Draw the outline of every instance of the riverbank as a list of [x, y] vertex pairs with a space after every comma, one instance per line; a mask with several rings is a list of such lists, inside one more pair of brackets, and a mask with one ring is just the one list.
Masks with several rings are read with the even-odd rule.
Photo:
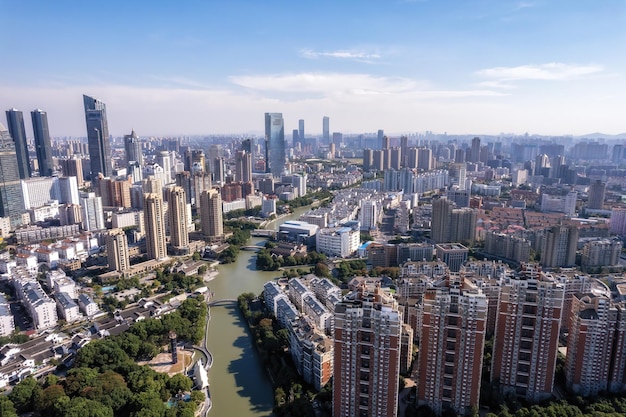
[[[206, 348], [211, 352], [213, 362], [209, 372], [209, 380], [211, 384], [212, 409], [209, 415], [218, 417], [235, 415], [239, 417], [273, 417], [274, 393], [266, 370], [262, 365], [246, 323], [235, 303], [225, 303], [211, 308]], [[212, 274], [206, 278], [211, 280], [209, 286], [214, 300], [235, 299], [241, 294], [249, 292], [255, 294], [260, 294], [266, 282], [278, 277], [281, 273], [260, 271], [256, 269], [256, 252], [240, 251], [234, 263], [216, 265], [217, 274]], [[299, 218], [309, 207], [295, 209], [292, 214], [273, 221], [270, 228], [276, 228], [284, 221]], [[253, 237], [246, 244], [251, 245], [263, 245], [267, 238]]]

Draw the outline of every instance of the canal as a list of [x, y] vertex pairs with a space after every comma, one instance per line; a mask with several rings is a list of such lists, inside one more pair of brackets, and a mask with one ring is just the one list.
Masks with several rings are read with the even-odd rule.
[[[209, 372], [209, 377], [212, 406], [209, 417], [249, 417], [272, 416], [273, 398], [273, 390], [266, 371], [261, 365], [251, 340], [249, 333], [236, 305], [212, 307], [208, 335], [208, 347], [213, 357], [213, 365]], [[256, 253], [241, 250], [235, 263], [218, 266], [219, 273], [216, 278], [207, 284], [214, 295], [213, 300], [226, 299], [235, 299], [243, 292], [260, 293], [265, 282], [280, 276], [280, 272], [271, 272], [257, 271], [255, 267]], [[293, 214], [277, 220], [267, 227], [276, 227], [283, 222], [296, 219], [309, 208], [305, 207], [294, 210]], [[266, 240], [262, 238], [252, 238], [248, 245], [263, 245]]]

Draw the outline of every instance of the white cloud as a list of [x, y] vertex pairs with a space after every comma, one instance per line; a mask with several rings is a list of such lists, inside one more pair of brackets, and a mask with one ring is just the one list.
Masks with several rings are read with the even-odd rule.
[[394, 93], [413, 90], [420, 87], [424, 87], [425, 83], [402, 77], [380, 77], [358, 73], [312, 73], [305, 73], [235, 76], [230, 77], [230, 81], [240, 86], [254, 90], [293, 93], [324, 93], [333, 94], [340, 91], [358, 90], [369, 91], [375, 93]]
[[341, 50], [324, 52], [307, 49], [300, 50], [300, 55], [305, 58], [313, 59], [322, 58], [330, 58], [348, 60], [354, 60], [364, 62], [372, 62], [381, 58], [381, 55], [374, 53], [369, 53], [361, 51], [349, 50]]
[[536, 6], [535, 4], [530, 2], [525, 2], [524, 1], [517, 3], [517, 5], [515, 7], [515, 11], [518, 11], [523, 9], [532, 8]]
[[476, 74], [482, 77], [498, 81], [513, 81], [532, 80], [561, 81], [577, 79], [602, 72], [605, 69], [599, 65], [580, 65], [560, 63], [548, 63], [537, 65], [525, 65], [513, 67], [497, 67], [480, 70]]
[[[621, 97], [617, 94], [609, 97], [599, 93], [608, 91], [600, 82], [603, 78], [596, 79], [592, 85], [577, 83], [570, 88], [546, 93], [541, 88], [533, 94], [509, 96], [501, 85], [514, 84], [512, 80], [498, 78], [486, 79], [484, 85], [466, 89], [441, 89], [426, 81], [404, 77], [387, 77], [361, 73], [295, 73], [285, 74], [233, 76], [228, 84], [215, 88], [193, 80], [181, 78], [164, 79], [149, 88], [101, 82], [77, 84], [60, 82], [26, 86], [0, 84], [5, 108], [16, 107], [26, 112], [38, 107], [48, 111], [51, 134], [55, 136], [85, 136], [85, 127], [82, 94], [92, 95], [106, 103], [111, 134], [117, 136], [128, 133], [133, 127], [140, 136], [161, 135], [199, 135], [215, 133], [261, 133], [263, 129], [263, 113], [268, 112], [283, 112], [286, 132], [297, 127], [297, 119], [305, 119], [312, 135], [321, 131], [322, 115], [331, 116], [331, 130], [347, 133], [373, 132], [381, 128], [391, 133], [425, 131], [457, 133], [537, 132], [547, 134], [582, 134], [595, 131], [618, 133], [623, 131], [623, 124], [619, 114]], [[581, 106], [573, 97], [584, 96], [590, 106]], [[610, 83], [612, 91], [620, 91], [618, 81]], [[27, 122], [27, 134], [32, 134]]]
[[359, 96], [385, 96], [422, 98], [455, 98], [479, 96], [491, 96], [504, 95], [500, 92], [485, 90], [438, 90], [433, 88], [429, 82], [402, 77], [394, 77], [374, 76], [369, 74], [355, 73], [299, 73], [295, 74], [253, 75], [230, 77], [230, 81], [240, 86], [253, 90], [264, 92], [305, 96], [308, 94], [317, 96], [336, 97]]

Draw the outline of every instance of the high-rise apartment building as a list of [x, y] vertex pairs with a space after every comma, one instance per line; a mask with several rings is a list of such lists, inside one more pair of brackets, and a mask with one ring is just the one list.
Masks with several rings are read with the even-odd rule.
[[84, 181], [83, 169], [82, 164], [82, 159], [75, 156], [69, 159], [60, 159], [59, 162], [64, 176], [75, 176], [77, 180], [79, 187], [83, 185]]
[[152, 193], [144, 194], [144, 219], [146, 231], [146, 250], [148, 259], [153, 259], [160, 260], [167, 257], [165, 224], [164, 211], [164, 205], [163, 200], [160, 194]]
[[322, 131], [323, 133], [323, 137], [324, 143], [328, 143], [330, 140], [329, 118], [328, 116], [324, 116], [322, 121], [323, 127]]
[[428, 290], [423, 298], [423, 309], [418, 366], [419, 382], [417, 396], [419, 400], [425, 401], [438, 416], [443, 410], [450, 409], [457, 413], [468, 415], [473, 407], [479, 407], [483, 352], [486, 332], [487, 312], [487, 299], [480, 289], [467, 280], [456, 275], [448, 278], [444, 285]]
[[564, 288], [549, 275], [543, 274], [537, 264], [522, 264], [522, 269], [516, 276], [506, 277], [501, 289], [497, 315], [492, 362], [491, 381], [498, 384], [503, 393], [511, 393], [533, 402], [548, 398], [552, 395], [557, 356], [560, 325], [564, 300]]
[[105, 104], [97, 99], [89, 96], [83, 95], [87, 134], [90, 159], [90, 163], [91, 179], [95, 178], [100, 172], [105, 177], [110, 177], [112, 173], [111, 154], [106, 108]]
[[163, 177], [164, 181], [163, 185], [166, 185], [172, 182], [171, 167], [171, 160], [169, 151], [160, 151], [156, 156], [156, 161], [163, 169]]
[[417, 168], [424, 171], [427, 171], [431, 170], [433, 166], [432, 161], [432, 150], [429, 148], [418, 148], [418, 159]]
[[220, 193], [217, 189], [212, 189], [208, 190], [204, 190], [200, 197], [201, 222], [203, 235], [210, 240], [221, 238], [223, 234], [222, 207], [222, 201]]
[[577, 225], [570, 225], [568, 226], [553, 226], [545, 233], [541, 256], [541, 264], [546, 267], [552, 268], [559, 267], [569, 267], [575, 265], [577, 247], [579, 231]]
[[141, 142], [134, 130], [132, 130], [130, 134], [124, 136], [124, 143], [126, 163], [128, 164], [133, 161], [138, 162], [140, 166], [143, 166], [143, 155], [141, 146]]
[[28, 152], [28, 147], [24, 124], [23, 113], [14, 108], [6, 111], [7, 124], [8, 130], [14, 142], [15, 153], [17, 158], [17, 166], [18, 174], [20, 179], [29, 179], [32, 175], [30, 165], [30, 160]]
[[599, 180], [594, 181], [589, 188], [588, 201], [587, 207], [590, 209], [601, 209], [603, 208], [606, 190], [606, 184]]
[[53, 165], [51, 143], [47, 115], [45, 111], [36, 108], [31, 114], [34, 136], [34, 140], [40, 176], [52, 176], [53, 170]]
[[116, 228], [109, 231], [107, 235], [106, 242], [107, 255], [109, 268], [110, 271], [115, 271], [122, 272], [130, 269], [130, 261], [127, 238], [125, 233], [121, 228]]
[[471, 162], [478, 162], [480, 161], [480, 157], [481, 141], [479, 137], [474, 137], [472, 140], [471, 144], [470, 157], [465, 159]]
[[[624, 314], [611, 303], [610, 293], [602, 294], [597, 292], [579, 293], [573, 296], [571, 316], [571, 326], [568, 336], [566, 363], [566, 378], [568, 390], [578, 395], [587, 396], [595, 396], [610, 389], [615, 338], [619, 333], [615, 331], [619, 320], [624, 320]], [[619, 390], [623, 389], [620, 381]]]
[[[284, 121], [281, 113], [265, 113], [265, 139], [267, 171], [271, 173], [275, 177], [280, 177], [285, 169], [285, 155], [284, 132]], [[301, 119], [301, 138], [304, 139], [304, 121]]]
[[398, 385], [401, 356], [401, 334], [403, 321], [396, 302], [382, 293], [381, 288], [376, 288], [373, 294], [364, 290], [355, 294], [354, 300], [345, 300], [335, 305], [334, 326], [334, 371], [333, 394], [333, 416], [377, 416], [396, 417], [398, 407]]
[[362, 200], [359, 215], [359, 219], [361, 223], [361, 230], [371, 230], [376, 228], [380, 216], [379, 209], [377, 202], [372, 200]]
[[168, 212], [170, 228], [170, 243], [175, 252], [181, 254], [189, 251], [189, 242], [188, 223], [189, 223], [187, 207], [187, 200], [185, 190], [181, 187], [177, 186], [169, 189], [168, 192]]
[[0, 124], [0, 217], [9, 217], [12, 229], [22, 223], [22, 214], [25, 210], [16, 154], [15, 143], [4, 126]]
[[303, 119], [299, 119], [298, 124], [298, 132], [299, 140], [301, 143], [304, 142], [305, 138], [305, 122]]
[[102, 198], [93, 193], [81, 193], [79, 198], [82, 211], [82, 222], [83, 230], [89, 231], [105, 229], [102, 201]]
[[252, 156], [250, 153], [242, 150], [236, 152], [235, 156], [236, 180], [242, 182], [252, 182]]

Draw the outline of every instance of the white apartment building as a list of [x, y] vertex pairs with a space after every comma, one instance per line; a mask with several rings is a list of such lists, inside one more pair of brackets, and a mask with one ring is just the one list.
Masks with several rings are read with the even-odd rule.
[[78, 302], [79, 308], [82, 313], [88, 317], [93, 317], [101, 311], [98, 306], [88, 295], [84, 294], [80, 294], [78, 298]]
[[333, 317], [332, 313], [316, 298], [312, 292], [308, 292], [302, 299], [302, 310], [305, 315], [311, 319], [317, 328], [329, 334], [331, 333]]
[[12, 334], [15, 329], [14, 318], [9, 307], [9, 305], [5, 297], [0, 293], [0, 336], [8, 336]]
[[316, 251], [330, 256], [341, 257], [348, 257], [357, 251], [360, 244], [360, 232], [348, 227], [343, 227], [339, 228], [330, 228], [320, 229], [316, 235]]
[[56, 294], [56, 303], [59, 316], [69, 323], [75, 321], [79, 320], [83, 317], [80, 312], [79, 307], [69, 294], [62, 292]]
[[304, 310], [303, 309], [303, 300], [306, 295], [314, 296], [313, 292], [307, 287], [301, 279], [296, 277], [289, 280], [289, 293], [288, 291], [289, 298], [300, 311]]
[[26, 210], [43, 206], [51, 200], [60, 200], [60, 191], [57, 177], [40, 177], [21, 180], [21, 182], [24, 204]]
[[379, 223], [381, 212], [376, 201], [368, 200], [361, 200], [359, 219], [361, 224], [361, 230], [371, 230], [376, 228], [378, 223]]
[[37, 329], [44, 329], [56, 326], [58, 318], [56, 308], [56, 304], [43, 290], [37, 281], [30, 281], [23, 283], [19, 281], [14, 281], [18, 283], [16, 290], [20, 297], [34, 324]]

